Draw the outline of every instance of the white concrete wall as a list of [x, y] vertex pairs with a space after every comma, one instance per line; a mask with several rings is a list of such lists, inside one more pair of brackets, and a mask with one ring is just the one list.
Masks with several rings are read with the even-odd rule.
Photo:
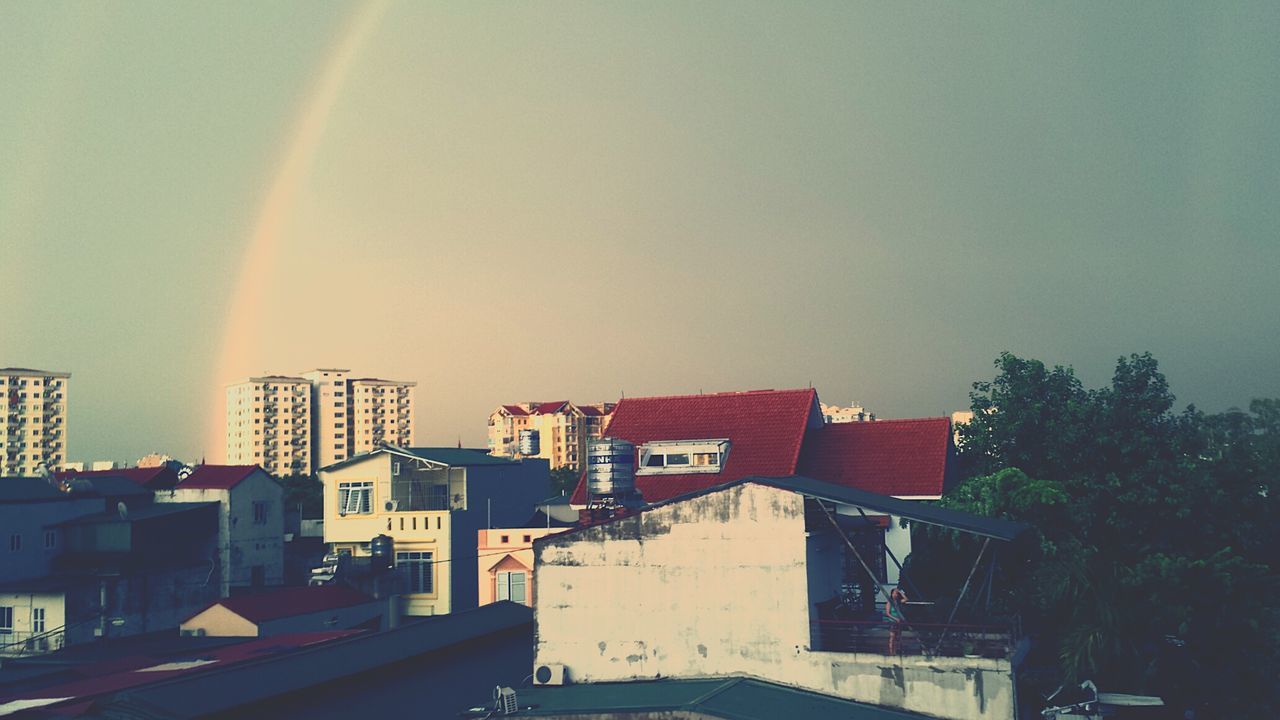
[[746, 484], [660, 507], [629, 518], [536, 542], [536, 664], [566, 664], [574, 683], [656, 678], [748, 675], [829, 694], [960, 720], [1013, 718], [1012, 674], [1004, 661], [955, 659], [929, 660], [810, 651], [810, 613], [803, 498], [795, 493], [760, 485]]

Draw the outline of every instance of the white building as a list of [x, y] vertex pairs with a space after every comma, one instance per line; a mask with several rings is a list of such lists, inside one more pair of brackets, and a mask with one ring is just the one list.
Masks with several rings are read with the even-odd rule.
[[220, 503], [218, 541], [218, 555], [221, 567], [221, 597], [228, 597], [231, 587], [257, 587], [282, 585], [284, 573], [284, 555], [283, 490], [273, 478], [257, 466], [224, 466], [202, 465], [172, 489], [156, 491], [156, 502], [196, 503], [215, 502]]
[[17, 368], [2, 368], [0, 372], [0, 396], [3, 400], [3, 415], [0, 419], [0, 476], [35, 476], [41, 463], [52, 470], [60, 467], [67, 460], [67, 396], [70, 373]]
[[268, 376], [251, 378], [227, 387], [227, 463], [257, 464], [276, 476], [306, 474], [385, 444], [407, 446], [414, 444], [414, 395], [416, 383], [372, 378], [349, 378], [349, 369], [319, 368], [294, 376]]
[[867, 411], [864, 407], [856, 402], [847, 407], [842, 407], [835, 405], [820, 404], [825, 423], [842, 423], [872, 421], [877, 419], [876, 415]]
[[311, 473], [313, 469], [311, 437], [311, 383], [306, 378], [285, 376], [265, 376], [252, 378], [227, 386], [226, 463], [236, 465], [256, 465], [277, 476]]
[[[957, 720], [1012, 720], [1016, 709], [1011, 627], [968, 624], [961, 628], [929, 618], [930, 603], [903, 606], [908, 623], [894, 633], [877, 612], [888, 598], [883, 572], [866, 566], [883, 543], [881, 517], [904, 517], [998, 540], [1010, 540], [1026, 528], [1019, 524], [955, 512], [801, 477], [748, 478], [681, 496], [602, 523], [534, 540], [536, 666], [562, 667], [572, 683], [741, 676], [750, 676], [844, 698]], [[846, 601], [847, 587], [873, 572], [877, 604], [859, 608]]]

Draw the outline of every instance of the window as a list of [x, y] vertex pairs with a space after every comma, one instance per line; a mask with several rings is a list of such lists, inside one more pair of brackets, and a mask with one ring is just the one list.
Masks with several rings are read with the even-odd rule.
[[523, 542], [527, 543], [531, 542], [531, 535], [527, 534], [523, 535]]
[[404, 592], [415, 594], [428, 594], [433, 593], [433, 571], [432, 552], [426, 551], [396, 552], [396, 568], [402, 579]]
[[267, 522], [269, 503], [265, 501], [256, 501], [253, 503], [254, 525], [265, 525]]
[[44, 533], [44, 549], [51, 549], [55, 547], [56, 541], [56, 533], [52, 530], [46, 530]]
[[0, 606], [0, 635], [12, 634], [13, 630], [13, 606]]
[[528, 604], [526, 590], [526, 573], [521, 572], [497, 572], [496, 577], [496, 600], [507, 600], [523, 604]]
[[364, 482], [347, 482], [339, 483], [338, 500], [337, 506], [339, 515], [354, 514], [372, 514], [372, 497], [373, 481]]
[[509, 536], [507, 535], [501, 535], [500, 538], [501, 543], [506, 544], [509, 542]]
[[710, 439], [706, 440], [660, 441], [646, 443], [639, 448], [639, 462], [636, 475], [668, 474], [718, 473], [726, 460], [730, 445], [730, 441], [726, 439]]
[[22, 551], [22, 535], [19, 533], [12, 533], [10, 539], [9, 548], [11, 552]]
[[46, 631], [45, 612], [45, 608], [33, 608], [31, 611], [31, 629], [33, 634], [38, 634]]

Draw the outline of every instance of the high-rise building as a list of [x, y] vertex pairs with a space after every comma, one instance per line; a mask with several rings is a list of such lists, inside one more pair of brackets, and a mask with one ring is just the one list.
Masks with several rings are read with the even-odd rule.
[[552, 470], [564, 467], [580, 468], [585, 461], [587, 444], [590, 439], [601, 437], [616, 403], [600, 403], [593, 405], [577, 405], [568, 401], [551, 402], [535, 402], [501, 406], [491, 413], [488, 423], [488, 446], [491, 454], [506, 457], [539, 457], [549, 460]]
[[369, 378], [350, 378], [348, 369], [320, 368], [292, 376], [273, 376], [254, 378], [228, 386], [227, 463], [259, 464], [274, 475], [307, 474], [383, 445], [410, 446], [414, 444], [413, 402], [416, 383]]
[[227, 386], [226, 463], [234, 465], [258, 465], [276, 477], [298, 474], [309, 474], [313, 471], [311, 433], [311, 383], [306, 378], [286, 376], [261, 376]]
[[2, 368], [0, 372], [0, 395], [3, 399], [4, 416], [0, 420], [0, 476], [30, 476], [36, 474], [41, 463], [51, 470], [59, 469], [67, 458], [67, 396], [70, 373], [17, 368]]

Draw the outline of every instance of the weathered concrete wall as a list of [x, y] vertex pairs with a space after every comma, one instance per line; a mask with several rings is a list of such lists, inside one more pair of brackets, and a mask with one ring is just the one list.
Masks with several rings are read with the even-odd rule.
[[810, 651], [810, 589], [802, 496], [783, 490], [749, 483], [650, 510], [632, 517], [535, 542], [536, 664], [565, 664], [574, 683], [656, 678], [748, 675], [833, 695], [960, 720], [984, 720], [1013, 718], [1012, 678], [1006, 663], [977, 659], [903, 660], [879, 656]]

